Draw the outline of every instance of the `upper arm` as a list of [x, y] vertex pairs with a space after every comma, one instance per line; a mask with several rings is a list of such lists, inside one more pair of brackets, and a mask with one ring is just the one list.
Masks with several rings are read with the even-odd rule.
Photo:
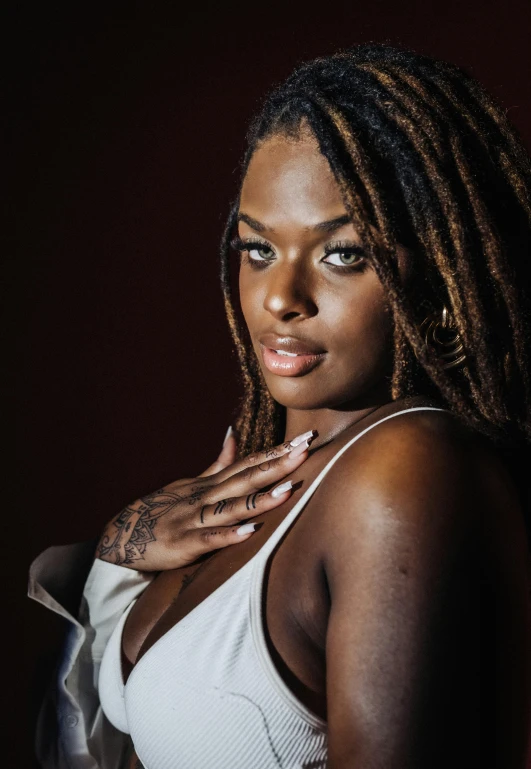
[[[479, 521], [485, 507], [493, 503], [481, 481], [477, 458], [451, 435], [435, 435], [429, 430], [396, 418], [358, 452], [346, 452], [328, 487], [327, 507], [334, 512], [328, 528], [324, 561], [331, 599], [326, 651], [329, 746], [329, 768], [397, 769], [431, 766], [471, 767], [479, 765], [479, 621], [480, 591]], [[469, 757], [448, 764], [463, 739], [468, 740]]]

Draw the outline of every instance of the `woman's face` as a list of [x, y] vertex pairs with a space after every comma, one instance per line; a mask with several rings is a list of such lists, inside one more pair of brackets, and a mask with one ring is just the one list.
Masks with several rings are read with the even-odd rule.
[[[298, 139], [275, 136], [262, 143], [254, 153], [242, 186], [238, 228], [242, 260], [239, 283], [242, 309], [252, 342], [268, 387], [274, 399], [286, 407], [294, 409], [353, 408], [389, 401], [393, 343], [391, 317], [382, 285], [363, 254], [360, 239], [346, 212], [337, 183], [312, 134], [307, 131]], [[404, 279], [409, 262], [407, 251], [401, 248], [399, 252], [399, 268]]]

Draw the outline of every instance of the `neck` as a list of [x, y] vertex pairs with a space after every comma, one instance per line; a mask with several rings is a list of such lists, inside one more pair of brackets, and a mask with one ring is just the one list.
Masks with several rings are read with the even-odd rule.
[[328, 408], [305, 410], [300, 410], [288, 408], [286, 412], [286, 422], [285, 441], [291, 440], [298, 435], [311, 430], [317, 430], [317, 435], [312, 444], [312, 448], [316, 448], [329, 442], [349, 428], [373, 412], [392, 401], [390, 390], [386, 387], [377, 392], [373, 392], [370, 397], [360, 398], [355, 401], [341, 405], [335, 408]]

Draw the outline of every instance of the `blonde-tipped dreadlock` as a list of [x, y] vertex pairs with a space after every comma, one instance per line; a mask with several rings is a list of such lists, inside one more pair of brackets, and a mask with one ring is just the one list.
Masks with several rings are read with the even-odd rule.
[[[395, 400], [411, 394], [429, 394], [468, 423], [505, 447], [518, 446], [521, 453], [531, 445], [531, 320], [530, 289], [531, 261], [531, 160], [503, 111], [469, 75], [453, 65], [389, 46], [364, 45], [304, 64], [270, 94], [250, 127], [243, 176], [258, 144], [276, 133], [297, 136], [302, 124], [309, 125], [339, 185], [346, 208], [356, 226], [376, 272], [386, 290], [394, 324], [395, 351], [392, 396]], [[237, 424], [241, 455], [281, 442], [285, 411], [269, 394], [244, 328], [238, 323], [231, 300], [229, 273], [230, 242], [237, 219], [237, 203], [231, 211], [222, 243], [222, 281], [228, 318], [242, 369], [245, 394]], [[425, 344], [418, 327], [428, 313], [440, 314], [444, 304], [450, 311], [467, 353], [466, 365], [460, 369], [446, 370]], [[410, 247], [415, 263], [415, 283], [406, 291], [400, 281], [396, 258], [397, 243]], [[372, 233], [378, 231], [379, 245]]]

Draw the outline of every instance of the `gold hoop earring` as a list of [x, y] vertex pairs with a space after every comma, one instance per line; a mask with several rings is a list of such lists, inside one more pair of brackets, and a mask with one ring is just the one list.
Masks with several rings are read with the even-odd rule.
[[446, 307], [447, 306], [443, 306], [442, 315], [441, 319], [428, 316], [422, 323], [419, 330], [424, 336], [424, 340], [428, 348], [430, 348], [441, 361], [443, 369], [451, 369], [459, 366], [466, 361], [466, 356], [461, 337], [457, 329], [452, 326], [450, 315]]

